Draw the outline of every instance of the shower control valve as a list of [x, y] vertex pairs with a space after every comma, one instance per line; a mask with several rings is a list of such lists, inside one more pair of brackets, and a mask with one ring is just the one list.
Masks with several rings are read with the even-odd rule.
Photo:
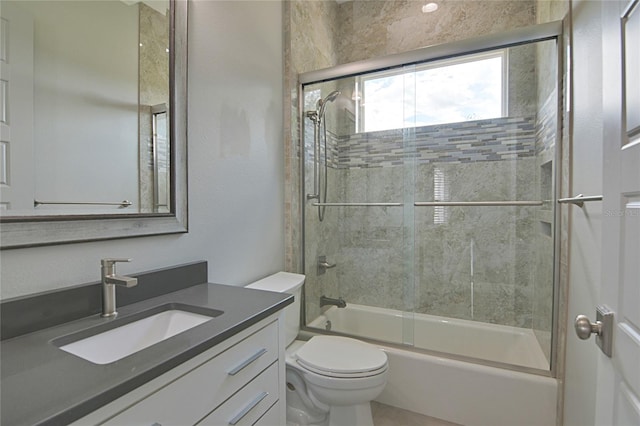
[[323, 256], [318, 256], [317, 271], [317, 275], [321, 275], [325, 273], [327, 269], [329, 269], [333, 268], [337, 266], [335, 263], [332, 264], [328, 262], [325, 255], [321, 255]]

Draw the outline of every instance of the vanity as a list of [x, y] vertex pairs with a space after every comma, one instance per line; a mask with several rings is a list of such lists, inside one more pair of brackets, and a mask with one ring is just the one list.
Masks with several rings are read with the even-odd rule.
[[[285, 425], [285, 397], [284, 326], [281, 320], [282, 309], [293, 301], [293, 296], [206, 282], [206, 261], [191, 264], [137, 275], [139, 286], [118, 292], [118, 314], [114, 319], [100, 316], [100, 284], [90, 284], [38, 295], [4, 301], [2, 305], [1, 423], [9, 425], [55, 424], [160, 425], [250, 425]], [[175, 312], [205, 317], [201, 323], [141, 349], [129, 349], [128, 354], [114, 361], [100, 359], [101, 354], [77, 355], [60, 348], [86, 338], [95, 338], [160, 314]], [[118, 347], [120, 338], [110, 340]]]

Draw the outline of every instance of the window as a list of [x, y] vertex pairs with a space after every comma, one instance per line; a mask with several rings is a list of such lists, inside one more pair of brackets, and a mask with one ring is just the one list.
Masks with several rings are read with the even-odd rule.
[[501, 50], [458, 58], [408, 66], [398, 69], [380, 72], [360, 77], [356, 82], [356, 92], [361, 96], [356, 96], [358, 128], [360, 132], [365, 132], [457, 122], [502, 117], [506, 114], [507, 50]]
[[[433, 178], [434, 186], [434, 201], [450, 201], [449, 178], [441, 168], [435, 166]], [[434, 224], [444, 224], [448, 223], [449, 215], [449, 211], [447, 206], [434, 206]]]

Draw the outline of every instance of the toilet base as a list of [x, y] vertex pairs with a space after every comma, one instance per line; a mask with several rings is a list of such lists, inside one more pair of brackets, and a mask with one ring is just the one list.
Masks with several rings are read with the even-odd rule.
[[311, 419], [305, 411], [300, 409], [289, 406], [287, 408], [287, 426], [374, 426], [373, 422], [370, 403], [364, 403], [353, 406], [337, 406], [331, 407], [329, 414], [323, 421], [316, 422], [312, 421], [317, 419]]
[[355, 425], [362, 426], [373, 426], [373, 422], [370, 403], [368, 402], [350, 406], [333, 406], [330, 408], [329, 419], [329, 426], [351, 426]]

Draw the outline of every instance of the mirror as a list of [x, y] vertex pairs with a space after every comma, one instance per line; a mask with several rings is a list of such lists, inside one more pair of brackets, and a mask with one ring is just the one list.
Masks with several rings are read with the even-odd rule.
[[186, 64], [187, 0], [129, 0], [45, 1], [3, 1], [0, 34], [0, 199], [1, 249], [181, 232], [187, 232], [186, 159]]

